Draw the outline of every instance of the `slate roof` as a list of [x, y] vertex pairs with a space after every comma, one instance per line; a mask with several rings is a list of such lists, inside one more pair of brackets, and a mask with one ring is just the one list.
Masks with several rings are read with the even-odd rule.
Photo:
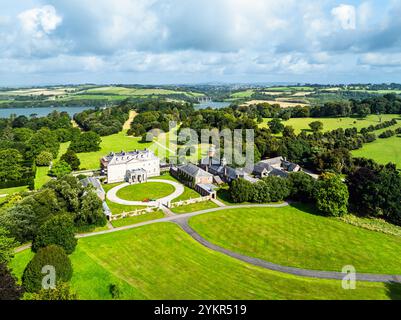
[[197, 165], [190, 164], [186, 164], [188, 165], [185, 165], [178, 167], [179, 171], [185, 172], [185, 173], [194, 178], [199, 177], [212, 177], [213, 175], [196, 166]]
[[91, 185], [95, 187], [97, 189], [103, 189], [99, 180], [93, 177], [88, 177], [81, 180], [80, 181], [83, 186], [86, 187], [89, 185]]
[[263, 173], [264, 170], [267, 170], [269, 172], [273, 170], [272, 166], [268, 163], [264, 162], [258, 162], [254, 167], [253, 172], [259, 174]]

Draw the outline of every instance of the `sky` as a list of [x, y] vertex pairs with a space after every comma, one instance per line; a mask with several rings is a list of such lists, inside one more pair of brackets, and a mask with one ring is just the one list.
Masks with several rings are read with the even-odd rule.
[[112, 0], [0, 0], [0, 86], [11, 86], [84, 83], [181, 84], [220, 82], [237, 83], [274, 82], [328, 83], [368, 83], [401, 82], [401, 0], [370, 0], [364, 1], [342, 0]]

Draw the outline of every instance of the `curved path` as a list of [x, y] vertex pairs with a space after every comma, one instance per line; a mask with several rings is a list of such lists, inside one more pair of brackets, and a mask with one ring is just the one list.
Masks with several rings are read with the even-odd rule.
[[[181, 228], [195, 240], [202, 245], [214, 251], [222, 253], [231, 257], [256, 266], [275, 271], [298, 276], [323, 279], [328, 279], [343, 280], [345, 275], [344, 273], [331, 271], [323, 271], [304, 269], [284, 266], [276, 264], [260, 259], [251, 257], [234, 252], [211, 243], [205, 239], [188, 225], [188, 218], [187, 218], [174, 221], [181, 226]], [[372, 274], [356, 273], [356, 280], [371, 282], [401, 282], [401, 275], [388, 275]]]
[[[192, 217], [208, 213], [232, 209], [251, 208], [278, 208], [288, 206], [288, 201], [280, 204], [250, 205], [239, 205], [214, 208], [191, 213], [182, 214], [149, 221], [127, 226], [96, 232], [76, 235], [76, 238], [84, 238], [97, 236], [117, 232], [136, 228], [157, 223], [174, 222], [180, 225], [182, 229], [190, 235], [195, 241], [210, 249], [222, 253], [239, 260], [267, 269], [293, 275], [312, 278], [341, 280], [344, 278], [344, 274], [339, 272], [311, 270], [284, 266], [276, 264], [260, 259], [249, 257], [220, 247], [209, 242], [203, 238], [188, 225], [188, 219]], [[366, 274], [362, 273], [358, 273], [355, 278], [360, 281], [375, 282], [396, 282], [401, 283], [401, 275]], [[18, 252], [22, 251], [30, 247], [29, 244], [19, 248]]]
[[184, 186], [176, 182], [168, 180], [156, 179], [150, 179], [145, 183], [164, 183], [172, 185], [176, 190], [171, 194], [166, 197], [159, 199], [156, 201], [147, 202], [137, 201], [130, 201], [122, 199], [117, 196], [117, 192], [122, 189], [130, 185], [129, 183], [124, 183], [108, 191], [107, 198], [111, 201], [119, 204], [131, 206], [142, 206], [159, 207], [161, 203], [162, 205], [166, 205], [174, 199], [178, 197], [184, 193]]

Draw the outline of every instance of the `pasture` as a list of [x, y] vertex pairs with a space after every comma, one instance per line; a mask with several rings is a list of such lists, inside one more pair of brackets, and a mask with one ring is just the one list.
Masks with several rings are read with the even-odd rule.
[[[322, 131], [326, 132], [340, 128], [346, 129], [356, 127], [359, 131], [361, 128], [368, 127], [371, 125], [376, 125], [380, 123], [380, 118], [376, 115], [370, 115], [365, 118], [350, 117], [336, 118], [292, 118], [287, 121], [281, 122], [286, 126], [292, 126], [297, 134], [304, 130], [306, 131], [310, 131], [309, 125], [311, 122], [318, 121], [322, 122], [324, 126]], [[401, 125], [401, 118], [397, 115], [390, 114], [381, 115], [382, 122], [390, 120], [394, 118], [399, 119]], [[267, 127], [267, 123], [270, 119], [265, 118], [259, 127]]]
[[361, 157], [370, 158], [381, 164], [386, 164], [390, 162], [396, 164], [398, 169], [401, 169], [401, 136], [394, 136], [386, 139], [378, 139], [371, 143], [365, 144], [362, 149], [352, 151], [352, 155], [355, 157]]
[[[181, 230], [179, 226], [171, 223], [160, 223], [134, 229], [93, 237], [80, 239], [75, 252], [71, 255], [74, 271], [71, 284], [80, 299], [111, 299], [109, 284], [117, 284], [121, 291], [121, 299], [170, 299], [175, 300], [198, 299], [386, 299], [400, 297], [400, 290], [398, 286], [375, 283], [358, 283], [356, 290], [343, 290], [340, 281], [314, 279], [297, 277], [267, 270], [253, 266], [205, 248]], [[15, 274], [20, 277], [26, 265], [33, 255], [29, 250], [16, 255], [11, 264]]]
[[356, 268], [357, 272], [387, 274], [401, 274], [401, 257], [395, 253], [399, 250], [401, 243], [400, 237], [367, 230], [343, 222], [335, 219], [316, 215], [305, 205], [299, 205], [280, 208], [252, 208], [220, 211], [190, 218], [189, 224], [207, 240], [220, 246], [236, 252], [286, 266], [329, 271], [341, 271], [344, 266], [352, 265]]

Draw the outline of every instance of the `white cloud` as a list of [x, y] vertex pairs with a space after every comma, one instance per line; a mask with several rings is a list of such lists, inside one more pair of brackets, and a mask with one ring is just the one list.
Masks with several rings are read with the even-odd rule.
[[337, 21], [344, 30], [355, 30], [356, 28], [356, 11], [355, 6], [342, 4], [337, 7], [333, 8], [331, 12], [336, 21]]
[[62, 22], [62, 18], [57, 14], [56, 10], [53, 6], [47, 5], [39, 8], [35, 8], [21, 12], [18, 16], [22, 27], [22, 30], [27, 33], [31, 34], [37, 37], [41, 37], [45, 34], [49, 34], [57, 28]]

